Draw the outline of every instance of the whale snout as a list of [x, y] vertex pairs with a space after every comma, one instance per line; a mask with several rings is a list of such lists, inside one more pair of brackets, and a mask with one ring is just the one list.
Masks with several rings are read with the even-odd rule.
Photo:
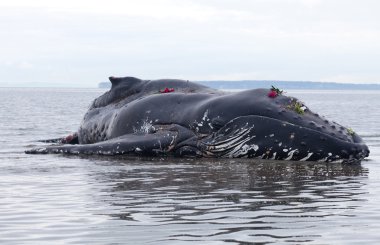
[[360, 145], [353, 148], [352, 150], [352, 154], [349, 156], [349, 160], [351, 157], [350, 156], [353, 156], [353, 158], [359, 160], [360, 161], [364, 159], [366, 157], [368, 157], [370, 152], [368, 147], [364, 144], [360, 144]]
[[352, 135], [351, 133], [352, 140], [351, 147], [347, 147], [347, 150], [342, 150], [342, 155], [347, 159], [355, 159], [358, 161], [360, 161], [369, 156], [370, 151], [368, 147], [359, 135], [355, 133], [353, 133]]
[[237, 117], [228, 123], [217, 132], [203, 141], [204, 146], [203, 149], [207, 156], [228, 157], [239, 157], [258, 158], [280, 160], [305, 161], [330, 162], [353, 163], [358, 163], [369, 155], [369, 149], [358, 135], [355, 135], [355, 139], [346, 140], [318, 131], [271, 118], [258, 116]]

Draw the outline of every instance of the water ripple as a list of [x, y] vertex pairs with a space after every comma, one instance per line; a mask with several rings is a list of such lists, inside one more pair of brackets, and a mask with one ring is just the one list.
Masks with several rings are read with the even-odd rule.
[[[303, 92], [297, 95], [315, 110], [354, 128], [369, 145], [371, 152], [369, 160], [353, 166], [334, 164], [282, 162], [247, 160], [150, 159], [64, 156], [60, 155], [26, 155], [22, 152], [27, 148], [40, 144], [36, 140], [63, 136], [76, 130], [89, 102], [104, 91], [97, 90], [13, 89], [0, 89], [0, 94], [3, 99], [0, 110], [0, 244], [171, 244], [219, 244], [223, 243], [238, 244], [259, 243], [306, 244], [377, 244], [380, 239], [380, 210], [379, 206], [380, 186], [380, 138], [377, 131], [379, 114], [378, 93], [366, 94], [367, 101], [358, 93], [346, 93], [336, 96], [332, 93]], [[327, 105], [345, 103], [338, 113]]]

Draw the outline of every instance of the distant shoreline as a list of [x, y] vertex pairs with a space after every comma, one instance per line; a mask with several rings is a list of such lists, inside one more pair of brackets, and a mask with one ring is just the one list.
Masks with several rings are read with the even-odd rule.
[[[240, 81], [194, 81], [206, 86], [211, 87], [217, 89], [228, 90], [232, 90], [236, 89], [241, 90], [247, 89], [262, 88], [270, 88], [272, 85], [281, 89], [300, 90], [380, 90], [380, 84], [359, 84], [345, 83], [323, 82], [296, 81], [284, 81], [262, 80], [242, 80]], [[110, 88], [112, 83], [108, 82], [103, 82], [98, 84], [98, 88]]]
[[[219, 80], [221, 81], [194, 81], [196, 82], [212, 88], [224, 90], [242, 90], [260, 88], [270, 88], [272, 85], [283, 90], [376, 90], [376, 91], [380, 90], [380, 84], [362, 84], [346, 83], [324, 82], [298, 81], [290, 81], [268, 80], [248, 80], [226, 81]], [[0, 83], [0, 88], [69, 88], [108, 89], [112, 86], [110, 82], [102, 82], [95, 86], [81, 85], [80, 83], [74, 84], [70, 84], [58, 83], [60, 84], [38, 82], [36, 83]]]

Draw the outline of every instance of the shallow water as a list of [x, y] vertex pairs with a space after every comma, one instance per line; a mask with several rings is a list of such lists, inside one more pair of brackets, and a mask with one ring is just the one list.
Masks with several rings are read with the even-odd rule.
[[351, 165], [316, 163], [278, 162], [259, 160], [208, 160], [161, 158], [143, 158], [86, 157], [54, 155], [25, 155], [23, 150], [40, 144], [36, 140], [66, 135], [76, 130], [90, 102], [104, 91], [96, 89], [22, 89], [0, 88], [1, 103], [0, 112], [0, 244], [194, 244], [248, 243], [331, 244], [376, 244], [380, 239], [380, 139], [379, 126], [380, 112], [379, 91], [291, 91], [287, 93], [301, 99], [313, 110], [346, 126], [351, 127], [364, 138], [371, 150], [370, 157], [359, 165]]

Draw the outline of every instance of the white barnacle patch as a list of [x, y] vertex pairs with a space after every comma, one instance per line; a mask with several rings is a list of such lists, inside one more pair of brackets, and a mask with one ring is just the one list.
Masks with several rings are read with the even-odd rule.
[[329, 157], [324, 157], [326, 158], [323, 158], [317, 161], [318, 162], [326, 162], [328, 158]]
[[144, 120], [140, 128], [133, 127], [134, 134], [135, 133], [146, 133], [146, 134], [152, 131], [152, 129], [154, 129], [152, 124], [152, 120], [148, 121], [147, 119], [145, 122]]
[[282, 146], [282, 142], [281, 141], [278, 145], [280, 148]]
[[142, 126], [141, 127], [141, 132], [145, 133], [149, 133], [152, 127], [152, 121], [144, 121]]
[[283, 160], [291, 160], [293, 156], [293, 154], [296, 153], [294, 152], [298, 150], [296, 149], [294, 150], [293, 150], [288, 153], [288, 157]]
[[288, 152], [288, 149], [284, 148], [283, 151], [284, 152]]
[[38, 149], [35, 151], [41, 153], [47, 151], [47, 148], [39, 148], [41, 149]]
[[274, 152], [272, 157], [271, 160], [275, 160], [276, 158], [277, 152]]
[[202, 120], [203, 121], [207, 121], [205, 120], [209, 121], [210, 119], [208, 117], [209, 110], [207, 109], [204, 114]]
[[[169, 146], [165, 149], [164, 150], [164, 151], [169, 152], [173, 150], [174, 149], [177, 137], [176, 135], [170, 136], [168, 134], [169, 139], [171, 137], [172, 140], [171, 141], [169, 144]], [[160, 149], [161, 147], [161, 142], [160, 144]]]
[[274, 134], [270, 134], [269, 137], [274, 137]]
[[333, 161], [330, 163], [335, 163], [333, 164], [338, 163], [343, 163], [344, 160], [342, 159], [338, 159]]
[[207, 109], [204, 114], [200, 122], [197, 121], [193, 122], [198, 126], [196, 129], [198, 133], [199, 129], [198, 127], [202, 127], [205, 123], [211, 127], [209, 128], [212, 128], [211, 123], [207, 123], [207, 122], [211, 121], [210, 120], [208, 116], [209, 110]]
[[135, 149], [136, 152], [141, 152], [143, 150], [141, 148], [137, 147]]
[[234, 156], [240, 156], [245, 155], [247, 154], [249, 150], [254, 149], [252, 150], [257, 151], [259, 148], [259, 146], [254, 144], [250, 145], [244, 144], [240, 149], [234, 152]]
[[[172, 136], [172, 141], [171, 139], [170, 145], [173, 145], [176, 139], [176, 136]], [[169, 135], [168, 134], [168, 136], [169, 136]]]
[[309, 152], [306, 157], [303, 158], [298, 161], [307, 161], [313, 154], [313, 152]]
[[254, 151], [258, 151], [259, 147], [259, 146], [255, 144], [250, 145], [244, 144], [246, 145], [243, 145], [242, 149], [242, 153], [244, 154], [248, 153], [249, 150], [253, 149]]

